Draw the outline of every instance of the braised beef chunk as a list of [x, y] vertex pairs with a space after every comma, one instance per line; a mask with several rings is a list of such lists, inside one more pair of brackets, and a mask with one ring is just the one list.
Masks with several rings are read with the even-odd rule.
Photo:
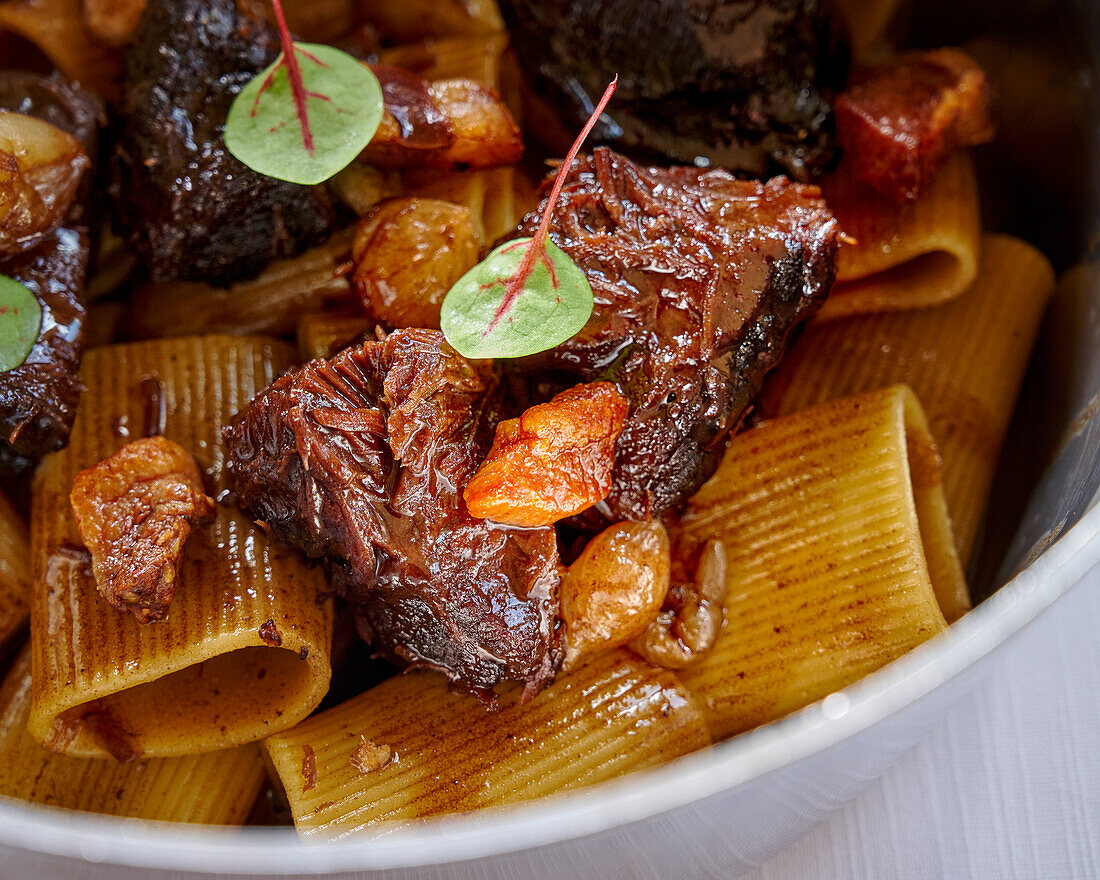
[[[632, 403], [617, 449], [611, 494], [597, 509], [610, 521], [651, 518], [671, 510], [712, 472], [727, 433], [744, 417], [767, 372], [781, 358], [792, 330], [821, 305], [833, 282], [837, 228], [817, 189], [777, 178], [765, 183], [735, 180], [728, 172], [681, 167], [664, 169], [642, 167], [604, 147], [577, 162], [566, 179], [551, 228], [551, 238], [583, 269], [593, 286], [596, 308], [581, 333], [549, 352], [520, 364], [535, 375], [549, 367], [580, 381], [605, 379], [616, 382]], [[531, 235], [542, 207], [521, 222], [517, 235]]]
[[22, 364], [0, 375], [0, 439], [19, 455], [34, 459], [67, 443], [82, 389], [78, 371], [83, 351], [86, 314], [83, 291], [88, 255], [88, 242], [85, 232], [62, 227], [55, 230], [34, 248], [0, 261], [0, 273], [18, 280], [35, 295], [42, 307], [42, 318], [38, 338]]
[[837, 136], [858, 177], [887, 196], [900, 200], [916, 198], [926, 182], [955, 148], [985, 143], [993, 137], [993, 126], [989, 111], [989, 92], [984, 72], [973, 59], [960, 50], [947, 48], [933, 51], [902, 53], [879, 67], [857, 73], [851, 88], [836, 99]]
[[[831, 96], [844, 85], [848, 59], [846, 31], [830, 0], [747, 0], [733, 4], [719, 0], [503, 0], [501, 5], [526, 78], [533, 91], [561, 117], [561, 137], [549, 137], [551, 148], [561, 153], [582, 126], [612, 76], [620, 76], [615, 98], [593, 133], [595, 139], [637, 158], [694, 163], [698, 156], [717, 165], [759, 176], [782, 172], [801, 180], [820, 169], [833, 156]], [[549, 113], [531, 120], [537, 129]]]
[[280, 48], [277, 34], [268, 24], [241, 11], [233, 0], [150, 0], [134, 43], [126, 54], [121, 134], [117, 150], [118, 222], [130, 233], [154, 280], [187, 279], [223, 284], [254, 274], [273, 259], [291, 255], [320, 240], [334, 223], [334, 212], [323, 188], [299, 186], [255, 173], [228, 153], [223, 138], [224, 123], [232, 101], [249, 80], [275, 58]]
[[497, 378], [492, 368], [465, 360], [446, 344], [438, 330], [399, 330], [380, 340], [350, 348], [328, 360], [316, 360], [282, 377], [262, 393], [226, 428], [231, 486], [244, 509], [282, 541], [332, 560], [336, 587], [355, 606], [360, 633], [380, 651], [401, 664], [440, 669], [462, 688], [485, 696], [498, 682], [518, 681], [532, 694], [551, 680], [560, 662], [560, 638], [556, 629], [558, 572], [555, 532], [550, 528], [526, 529], [504, 526], [471, 517], [461, 494], [488, 448]]

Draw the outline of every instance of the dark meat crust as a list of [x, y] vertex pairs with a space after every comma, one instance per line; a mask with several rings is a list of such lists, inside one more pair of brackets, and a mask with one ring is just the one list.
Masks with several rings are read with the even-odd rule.
[[[0, 260], [0, 274], [14, 278], [33, 292], [43, 308], [39, 336], [23, 364], [0, 375], [0, 470], [20, 468], [67, 443], [83, 387], [78, 372], [84, 348], [86, 313], [83, 294], [90, 247], [86, 228], [92, 174], [87, 174], [70, 206], [64, 226], [53, 230], [25, 252]], [[105, 120], [103, 101], [55, 73], [48, 77], [16, 71], [0, 71], [0, 107], [44, 120], [73, 135], [94, 161], [99, 131]]]
[[403, 665], [426, 666], [445, 672], [459, 687], [484, 696], [500, 681], [520, 681], [531, 694], [549, 682], [560, 664], [560, 636], [556, 629], [558, 562], [554, 529], [521, 529], [497, 525], [470, 517], [461, 494], [488, 447], [496, 375], [487, 365], [470, 363], [452, 350], [438, 331], [408, 329], [346, 350], [328, 361], [316, 360], [278, 379], [226, 428], [231, 484], [243, 508], [281, 540], [313, 555], [332, 557], [336, 587], [355, 605], [360, 632], [378, 649]]
[[141, 22], [137, 42], [127, 51], [121, 130], [117, 148], [118, 222], [131, 236], [154, 281], [181, 279], [223, 284], [255, 274], [273, 259], [292, 255], [319, 241], [334, 225], [334, 211], [324, 189], [279, 181], [248, 169], [227, 151], [223, 138], [224, 123], [231, 103], [248, 81], [274, 59], [279, 49], [277, 35], [264, 21], [247, 17], [232, 0], [151, 0]]
[[[551, 237], [583, 270], [593, 286], [596, 307], [584, 330], [567, 342], [520, 365], [535, 374], [549, 367], [581, 381], [604, 379], [616, 382], [631, 402], [631, 411], [617, 445], [613, 488], [605, 503], [595, 508], [611, 521], [648, 519], [672, 510], [712, 472], [727, 434], [744, 417], [766, 374], [781, 358], [793, 329], [819, 308], [833, 283], [837, 228], [816, 187], [797, 185], [779, 177], [766, 183], [737, 180], [724, 171], [644, 168], [603, 147], [590, 156], [579, 159], [567, 177], [551, 228]], [[520, 223], [517, 235], [531, 235], [543, 206]]]
[[38, 337], [22, 365], [0, 374], [0, 426], [3, 441], [19, 455], [34, 459], [67, 443], [83, 388], [78, 372], [83, 352], [86, 317], [83, 292], [89, 249], [86, 232], [62, 227], [55, 230], [33, 249], [0, 261], [0, 273], [18, 280], [35, 295], [42, 307], [42, 319]]
[[[569, 140], [583, 124], [612, 75], [620, 76], [615, 98], [592, 137], [636, 158], [690, 163], [703, 156], [716, 165], [763, 177], [780, 171], [801, 180], [821, 169], [833, 156], [831, 99], [844, 84], [848, 60], [845, 26], [830, 0], [749, 0], [732, 4], [718, 0], [505, 0], [501, 4], [520, 63], [534, 92], [558, 112]], [[551, 137], [551, 149], [562, 152], [566, 145]]]

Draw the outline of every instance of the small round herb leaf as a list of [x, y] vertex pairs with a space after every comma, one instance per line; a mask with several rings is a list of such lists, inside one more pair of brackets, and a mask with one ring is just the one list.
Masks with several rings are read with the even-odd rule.
[[22, 364], [36, 341], [40, 327], [42, 314], [41, 306], [34, 294], [18, 281], [6, 276], [0, 276], [0, 372], [10, 370]]
[[585, 273], [548, 238], [544, 247], [545, 259], [540, 259], [523, 285], [522, 295], [515, 297], [509, 307], [505, 304], [511, 282], [517, 274], [533, 238], [521, 238], [505, 243], [457, 281], [444, 300], [441, 316], [441, 327], [448, 341], [463, 356], [473, 358], [526, 356], [549, 349], [569, 339], [583, 328], [593, 310], [593, 293]]
[[[293, 55], [297, 64], [289, 64], [285, 52], [269, 67], [249, 82], [233, 102], [227, 118], [224, 137], [228, 150], [245, 165], [264, 175], [301, 184], [319, 184], [350, 164], [370, 141], [383, 117], [384, 107], [381, 86], [369, 67], [342, 51], [326, 45], [293, 43]], [[295, 84], [295, 75], [300, 73], [300, 81]]]

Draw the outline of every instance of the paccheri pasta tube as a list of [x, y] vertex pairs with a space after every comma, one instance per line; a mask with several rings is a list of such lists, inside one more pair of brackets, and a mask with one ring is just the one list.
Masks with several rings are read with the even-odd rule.
[[507, 36], [502, 33], [489, 33], [479, 35], [433, 39], [420, 44], [400, 46], [382, 50], [379, 54], [379, 60], [383, 63], [412, 71], [428, 80], [439, 80], [455, 78], [471, 79], [498, 90], [501, 86], [501, 63], [503, 54], [508, 42]]
[[728, 587], [723, 628], [713, 649], [680, 672], [681, 679], [703, 707], [713, 736], [720, 739], [772, 720], [856, 681], [935, 635], [969, 603], [947, 520], [936, 452], [917, 400], [905, 386], [894, 387], [837, 401], [765, 423], [734, 437], [717, 472], [690, 501], [682, 523], [688, 541], [722, 540], [726, 548]]
[[461, 205], [469, 209], [474, 226], [483, 244], [490, 245], [514, 229], [521, 216], [517, 208], [514, 183], [514, 169], [508, 166], [494, 169], [458, 172], [412, 172], [405, 175], [406, 195], [438, 199]]
[[706, 746], [710, 741], [702, 717], [691, 698], [670, 671], [654, 669], [622, 649], [598, 658], [557, 681], [527, 704], [517, 704], [518, 690], [502, 697], [500, 710], [491, 712], [471, 697], [451, 693], [443, 676], [418, 671], [394, 678], [263, 743], [270, 761], [286, 791], [299, 833], [304, 836], [345, 836], [382, 821], [404, 821], [510, 803], [572, 789], [660, 763]]
[[848, 315], [920, 308], [949, 302], [968, 288], [977, 274], [981, 235], [978, 191], [969, 153], [959, 150], [945, 162], [918, 198], [900, 204], [881, 195], [855, 177], [850, 164], [842, 163], [836, 172], [821, 179], [825, 197], [843, 232], [857, 241], [840, 248], [837, 258], [837, 282], [818, 315], [818, 320]]
[[27, 620], [30, 587], [30, 558], [27, 529], [23, 519], [4, 495], [0, 493], [0, 647], [6, 645], [10, 638]]
[[326, 242], [295, 257], [273, 261], [255, 278], [224, 288], [201, 283], [180, 281], [148, 285], [135, 292], [132, 304], [134, 324], [141, 333], [158, 336], [185, 336], [203, 333], [230, 333], [235, 334], [268, 333], [279, 334], [293, 332], [298, 318], [303, 312], [320, 309], [333, 302], [352, 301], [351, 286], [345, 274], [351, 269], [350, 259], [354, 227], [334, 233]]
[[1006, 235], [988, 235], [983, 238], [981, 270], [974, 284], [963, 296], [945, 306], [903, 314], [867, 315], [809, 327], [770, 379], [759, 404], [764, 417], [787, 414], [822, 401], [875, 388], [893, 382], [904, 382], [914, 390], [922, 404], [943, 459], [944, 488], [961, 559], [968, 559], [984, 508], [1000, 450], [1054, 278], [1049, 261], [1032, 246]]
[[131, 437], [160, 433], [194, 455], [209, 480], [212, 496], [224, 490], [224, 451], [218, 429], [289, 364], [292, 350], [283, 343], [256, 338], [210, 336], [112, 346], [87, 352], [82, 370], [86, 391], [68, 449], [47, 458], [34, 477], [32, 511], [34, 703], [28, 726], [31, 734], [55, 750], [78, 756], [170, 756], [212, 750], [251, 741], [296, 723], [317, 705], [329, 685], [332, 602], [317, 600], [327, 586], [320, 568], [310, 568], [297, 553], [277, 548], [233, 506], [219, 503], [214, 524], [194, 531], [184, 547], [167, 620], [143, 626], [99, 596], [82, 548], [68, 495], [76, 473], [113, 453]]
[[298, 324], [296, 337], [300, 356], [304, 362], [316, 358], [326, 358], [352, 342], [362, 334], [370, 330], [374, 323], [369, 317], [361, 313], [357, 315], [352, 313], [326, 311], [303, 315]]
[[154, 820], [229, 825], [243, 824], [264, 780], [264, 763], [257, 744], [177, 758], [157, 758], [122, 764], [117, 761], [67, 757], [49, 751], [26, 732], [31, 705], [31, 651], [24, 650], [0, 687], [0, 795], [40, 804], [105, 814]]

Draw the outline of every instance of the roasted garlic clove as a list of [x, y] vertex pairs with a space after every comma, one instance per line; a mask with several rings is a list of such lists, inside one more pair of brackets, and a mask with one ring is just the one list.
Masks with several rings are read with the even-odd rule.
[[83, 175], [90, 166], [88, 158], [77, 140], [54, 125], [26, 115], [0, 110], [0, 256], [20, 253], [37, 243], [42, 237], [61, 224], [71, 204]]
[[712, 647], [722, 626], [724, 600], [727, 586], [725, 549], [721, 542], [712, 540], [705, 545], [697, 567], [694, 585], [681, 585], [674, 591], [675, 607], [662, 612], [629, 646], [652, 664], [667, 668], [682, 668]]
[[670, 585], [670, 541], [665, 528], [658, 522], [623, 522], [607, 528], [592, 539], [563, 577], [560, 593], [561, 613], [567, 632], [566, 669], [574, 667], [589, 656], [627, 643], [639, 636], [651, 626], [663, 604]]
[[441, 302], [455, 282], [478, 262], [480, 243], [468, 208], [436, 199], [402, 198], [385, 202], [358, 224], [353, 251], [355, 266], [353, 283], [367, 310], [374, 319], [395, 328], [439, 328]]

